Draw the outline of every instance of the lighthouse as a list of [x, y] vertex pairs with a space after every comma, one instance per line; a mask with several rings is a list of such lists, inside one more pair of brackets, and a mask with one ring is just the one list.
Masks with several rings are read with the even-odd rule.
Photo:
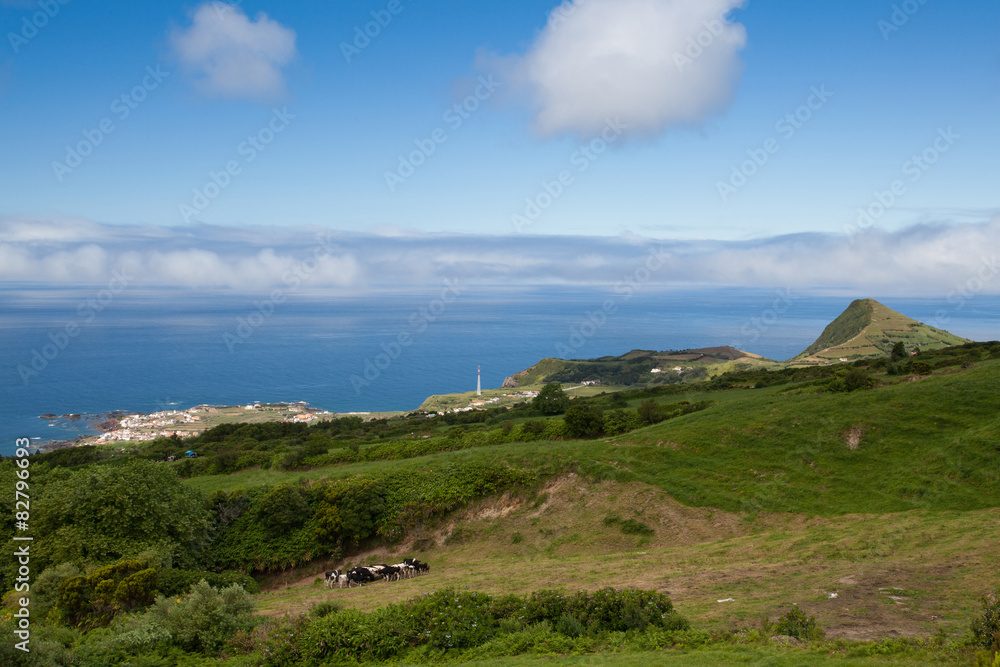
[[482, 396], [481, 385], [481, 367], [477, 367], [477, 396]]

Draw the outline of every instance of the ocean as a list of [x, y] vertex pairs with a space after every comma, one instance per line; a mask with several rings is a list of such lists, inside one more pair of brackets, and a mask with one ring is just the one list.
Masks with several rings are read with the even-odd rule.
[[[90, 432], [83, 421], [71, 424], [40, 419], [41, 414], [101, 414], [116, 410], [146, 412], [204, 404], [231, 405], [258, 402], [302, 401], [333, 412], [412, 410], [429, 395], [474, 390], [479, 366], [484, 388], [499, 387], [505, 378], [546, 357], [592, 358], [640, 349], [663, 350], [729, 345], [781, 361], [800, 353], [854, 297], [789, 293], [785, 290], [741, 289], [638, 290], [631, 294], [596, 288], [547, 287], [506, 289], [438, 287], [410, 292], [349, 297], [335, 294], [303, 293], [272, 301], [267, 295], [165, 291], [130, 291], [116, 295], [91, 289], [58, 289], [24, 285], [0, 288], [0, 455], [10, 455], [18, 438], [31, 438], [34, 445]], [[1000, 340], [1000, 297], [977, 296], [962, 305], [946, 299], [879, 298], [888, 307], [973, 340]]]

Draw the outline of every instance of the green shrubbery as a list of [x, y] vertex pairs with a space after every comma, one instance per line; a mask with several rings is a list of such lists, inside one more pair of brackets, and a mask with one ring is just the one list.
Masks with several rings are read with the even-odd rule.
[[1000, 587], [994, 589], [989, 595], [983, 597], [981, 601], [983, 605], [983, 614], [975, 619], [972, 624], [973, 640], [976, 646], [1000, 653]]
[[[534, 483], [537, 474], [498, 463], [445, 464], [432, 470], [391, 471], [362, 478], [350, 478], [307, 485], [257, 488], [237, 494], [216, 494], [212, 500], [220, 518], [226, 509], [226, 522], [221, 521], [213, 543], [216, 566], [238, 570], [270, 571], [282, 569], [310, 561], [321, 554], [340, 553], [369, 539], [398, 540], [409, 532], [473, 501]], [[271, 525], [262, 519], [263, 511], [277, 498], [291, 497], [293, 493], [302, 500], [293, 521]]]
[[824, 633], [817, 623], [815, 617], [811, 617], [802, 612], [796, 604], [790, 610], [781, 616], [775, 628], [776, 634], [793, 637], [802, 640], [810, 640], [823, 638]]
[[569, 595], [554, 591], [538, 591], [527, 598], [445, 590], [423, 596], [367, 614], [352, 610], [338, 611], [304, 621], [291, 621], [287, 629], [274, 632], [262, 648], [268, 665], [313, 665], [392, 660], [408, 655], [441, 655], [476, 649], [485, 656], [512, 655], [543, 643], [565, 648], [578, 638], [606, 636], [610, 633], [643, 632], [647, 630], [684, 631], [690, 626], [673, 608], [669, 598], [657, 592], [606, 589], [592, 593], [581, 592]]

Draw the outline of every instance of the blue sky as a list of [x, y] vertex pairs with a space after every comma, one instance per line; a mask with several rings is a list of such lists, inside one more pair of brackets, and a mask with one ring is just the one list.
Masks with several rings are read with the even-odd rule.
[[[212, 228], [211, 245], [226, 237], [216, 229], [323, 229], [376, 238], [439, 235], [463, 250], [469, 239], [545, 236], [746, 243], [787, 235], [816, 233], [838, 238], [896, 184], [894, 200], [863, 229], [884, 248], [915, 225], [943, 225], [963, 238], [991, 238], [996, 229], [1000, 85], [1000, 4], [994, 1], [884, 0], [793, 1], [679, 0], [493, 1], [244, 2], [234, 7], [210, 3], [0, 0], [0, 109], [7, 121], [0, 126], [0, 248], [9, 267], [96, 244], [108, 269], [121, 258], [100, 241], [126, 225], [140, 255], [162, 235], [198, 237], [199, 229]], [[387, 23], [367, 45], [345, 57], [344, 46], [372, 21], [374, 11]], [[430, 140], [436, 147], [409, 176], [398, 163]], [[67, 149], [95, 140], [101, 142], [70, 171]], [[960, 279], [982, 260], [971, 255], [946, 265]], [[466, 118], [446, 113], [478, 91], [481, 98]], [[630, 129], [609, 135], [601, 120], [613, 115]], [[195, 192], [215, 194], [211, 176], [227, 185], [201, 207]], [[0, 268], [0, 280], [29, 279], [26, 271]], [[259, 151], [247, 138], [279, 128]], [[607, 151], [581, 154], [604, 131]], [[120, 98], [146, 83], [127, 113]], [[706, 46], [686, 64], [682, 57], [699, 38]], [[264, 233], [255, 236], [254, 254], [270, 246]], [[30, 236], [29, 227], [52, 231], [45, 239]], [[209, 251], [224, 259], [236, 256], [214, 246]], [[911, 161], [926, 152], [933, 165]]]

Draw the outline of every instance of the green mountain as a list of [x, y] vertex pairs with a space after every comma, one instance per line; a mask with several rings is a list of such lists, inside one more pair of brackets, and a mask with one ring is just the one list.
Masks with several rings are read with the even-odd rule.
[[816, 341], [791, 361], [821, 363], [843, 359], [853, 360], [889, 354], [896, 343], [902, 342], [908, 350], [917, 349], [930, 350], [969, 343], [968, 340], [922, 323], [899, 313], [871, 298], [853, 301], [840, 316], [830, 323]]

